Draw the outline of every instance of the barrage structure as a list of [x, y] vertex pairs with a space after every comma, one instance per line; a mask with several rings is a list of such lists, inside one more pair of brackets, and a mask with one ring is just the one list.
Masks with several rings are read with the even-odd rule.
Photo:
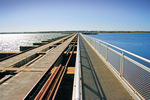
[[20, 52], [12, 53], [0, 53], [4, 55], [0, 60], [0, 100], [22, 100], [20, 99], [28, 100], [72, 100], [107, 100], [137, 99], [141, 100], [144, 99], [150, 99], [150, 92], [149, 94], [150, 86], [150, 69], [144, 65], [136, 61], [125, 55], [127, 53], [149, 64], [150, 64], [150, 61], [137, 55], [133, 54], [129, 52], [107, 43], [85, 35], [81, 33], [76, 33], [69, 35], [40, 42], [42, 43], [36, 43], [32, 46], [20, 46]]

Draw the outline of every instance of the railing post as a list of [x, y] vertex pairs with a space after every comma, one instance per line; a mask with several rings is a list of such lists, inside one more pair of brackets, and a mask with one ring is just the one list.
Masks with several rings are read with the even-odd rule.
[[99, 45], [99, 52], [101, 55], [101, 42]]
[[108, 46], [107, 44], [106, 51], [106, 61], [108, 61]]
[[124, 51], [122, 51], [122, 53], [120, 63], [120, 77], [124, 76], [123, 75], [123, 71], [124, 63]]
[[98, 44], [96, 40], [95, 41], [95, 48], [98, 52], [97, 44]]
[[96, 50], [96, 40], [94, 40], [95, 44], [94, 42], [95, 48]]
[[92, 45], [91, 38], [88, 38], [90, 39], [90, 42]]

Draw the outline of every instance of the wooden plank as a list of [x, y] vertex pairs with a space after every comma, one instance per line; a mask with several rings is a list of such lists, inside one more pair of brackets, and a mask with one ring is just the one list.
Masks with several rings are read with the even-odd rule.
[[1, 72], [8, 71], [17, 71], [15, 72], [22, 71], [46, 71], [47, 69], [48, 68], [43, 69], [39, 68], [3, 68], [5, 69], [0, 69], [1, 70], [3, 71]]
[[[67, 70], [66, 74], [74, 74], [75, 70], [75, 67], [68, 67]], [[53, 69], [52, 67], [51, 73], [55, 72], [53, 71], [58, 67], [54, 67]]]

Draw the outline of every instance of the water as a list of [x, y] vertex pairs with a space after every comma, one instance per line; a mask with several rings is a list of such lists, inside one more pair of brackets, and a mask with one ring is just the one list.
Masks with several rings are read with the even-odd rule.
[[67, 34], [55, 33], [43, 33], [41, 34], [0, 34], [0, 52], [16, 51], [20, 51], [19, 48], [19, 46], [28, 46], [33, 45], [33, 43], [37, 42], [41, 42], [41, 41], [57, 37], [66, 35]]
[[131, 52], [138, 55], [150, 60], [150, 34], [148, 33], [100, 33], [97, 35], [89, 35], [93, 37], [101, 40], [114, 45], [123, 49]]

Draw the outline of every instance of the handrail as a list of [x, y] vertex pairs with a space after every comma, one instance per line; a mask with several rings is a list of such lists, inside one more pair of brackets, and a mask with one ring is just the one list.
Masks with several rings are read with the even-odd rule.
[[98, 39], [88, 36], [90, 38], [92, 38], [98, 41], [110, 46], [115, 48], [121, 51], [129, 54], [140, 59], [145, 61], [149, 63], [150, 63], [150, 60], [149, 60], [138, 55], [137, 55], [125, 50], [113, 45]]
[[[104, 62], [107, 66], [113, 73], [117, 78], [134, 98], [135, 99], [139, 98], [143, 99], [147, 99], [149, 98], [149, 94], [150, 84], [149, 85], [150, 80], [149, 75], [150, 77], [150, 70], [149, 66], [147, 66], [139, 62], [134, 59], [133, 59], [126, 55], [123, 54], [126, 53], [142, 60], [143, 61], [147, 62], [148, 64], [149, 65], [150, 61], [149, 59], [144, 58], [132, 53], [120, 48], [103, 41], [90, 37], [91, 36], [82, 35], [83, 37], [91, 46]], [[122, 53], [118, 52], [118, 50], [122, 51]]]
[[80, 60], [79, 47], [79, 35], [78, 33], [78, 38], [77, 49], [76, 62], [76, 74], [75, 72], [76, 76], [76, 87], [75, 96], [75, 100], [80, 100]]
[[[99, 39], [93, 38], [94, 37], [86, 36], [87, 37], [92, 39], [95, 40], [97, 43], [100, 43], [101, 42], [105, 44], [100, 44], [106, 46], [108, 48], [108, 46], [110, 46], [119, 50], [123, 53], [127, 53], [131, 55], [132, 54], [132, 56], [136, 57], [136, 58], [139, 58], [137, 57], [139, 55], [134, 54], [130, 52], [123, 49], [122, 49], [116, 46], [110, 44], [101, 40], [98, 40]], [[138, 63], [139, 67], [141, 67], [143, 69], [147, 71], [150, 72], [150, 68], [142, 64], [140, 64]], [[150, 63], [150, 60], [147, 59], [142, 57], [141, 57], [141, 60], [145, 61], [146, 62]], [[124, 57], [127, 57], [127, 59], [129, 59], [129, 57], [124, 55]], [[109, 49], [112, 49], [112, 48], [109, 48]], [[146, 60], [143, 59], [146, 59]], [[137, 65], [137, 62], [136, 62]], [[84, 36], [85, 36], [85, 35]], [[106, 45], [107, 45], [107, 46]], [[117, 51], [116, 52], [117, 52]], [[130, 53], [131, 53], [131, 54]], [[135, 56], [134, 55], [135, 55]], [[140, 56], [139, 56], [140, 57]], [[140, 59], [140, 58], [139, 59]], [[147, 61], [146, 60], [147, 60]], [[149, 61], [149, 62], [148, 62]]]

